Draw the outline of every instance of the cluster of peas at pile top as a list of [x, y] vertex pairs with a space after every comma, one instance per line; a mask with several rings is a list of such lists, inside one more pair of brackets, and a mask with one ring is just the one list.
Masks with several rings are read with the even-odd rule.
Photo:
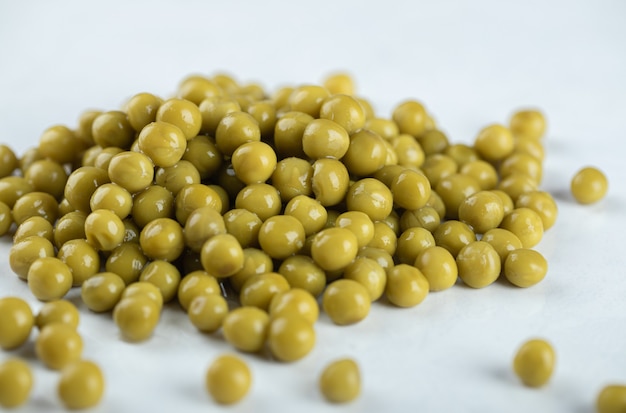
[[[37, 354], [49, 368], [64, 369], [59, 394], [70, 408], [96, 404], [102, 395], [103, 376], [95, 364], [81, 360], [82, 341], [76, 331], [78, 316], [62, 299], [72, 287], [80, 287], [83, 303], [94, 312], [110, 312], [123, 337], [131, 342], [148, 339], [158, 322], [163, 304], [177, 299], [198, 331], [211, 333], [221, 329], [224, 338], [240, 351], [254, 353], [268, 347], [273, 358], [290, 363], [307, 355], [314, 346], [319, 305], [334, 323], [347, 326], [367, 317], [371, 303], [383, 297], [400, 308], [418, 305], [430, 292], [451, 288], [459, 278], [470, 287], [483, 288], [502, 275], [515, 286], [530, 287], [543, 279], [547, 271], [546, 259], [533, 248], [555, 221], [558, 207], [549, 193], [538, 190], [542, 176], [544, 117], [539, 111], [525, 110], [515, 113], [507, 126], [493, 123], [480, 131], [473, 145], [451, 144], [421, 103], [411, 100], [398, 104], [390, 118], [378, 117], [367, 100], [355, 95], [352, 80], [346, 75], [330, 75], [323, 84], [281, 88], [270, 98], [259, 85], [241, 85], [226, 75], [191, 76], [181, 81], [175, 98], [165, 99], [148, 93], [135, 94], [121, 110], [85, 112], [75, 129], [55, 125], [44, 132], [38, 145], [18, 159], [8, 147], [0, 145], [0, 234], [17, 224], [9, 257], [12, 270], [26, 282], [35, 297], [46, 303], [36, 318], [40, 331], [36, 341]], [[247, 393], [251, 381], [248, 366], [235, 356], [222, 356], [207, 370], [206, 384], [209, 392], [219, 403], [235, 403]], [[27, 340], [35, 320], [29, 306], [15, 296], [1, 299], [0, 345], [13, 349]], [[331, 401], [350, 401], [360, 393], [358, 365], [346, 358], [330, 365], [320, 377], [320, 390]], [[595, 202], [604, 196], [608, 183], [600, 171], [587, 168], [572, 181], [572, 193], [581, 203]], [[24, 369], [5, 365], [0, 371], [0, 382], [7, 371]], [[0, 403], [9, 404], [4, 393], [0, 392]], [[238, 303], [226, 301], [236, 294]]]

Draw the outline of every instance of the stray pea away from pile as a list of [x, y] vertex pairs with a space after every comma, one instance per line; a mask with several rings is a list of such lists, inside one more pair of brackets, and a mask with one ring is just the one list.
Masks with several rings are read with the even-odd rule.
[[[550, 193], [541, 190], [546, 122], [540, 110], [525, 109], [515, 112], [505, 124], [485, 125], [471, 145], [451, 143], [421, 102], [409, 99], [397, 105], [389, 118], [376, 114], [369, 102], [355, 93], [352, 79], [346, 73], [329, 75], [321, 85], [310, 84], [280, 88], [271, 95], [257, 84], [243, 85], [223, 73], [212, 76], [193, 75], [183, 79], [172, 99], [142, 92], [130, 98], [120, 110], [83, 112], [74, 128], [56, 124], [43, 132], [38, 145], [18, 157], [7, 145], [0, 145], [0, 235], [13, 235], [9, 259], [12, 270], [44, 305], [37, 314], [19, 297], [0, 298], [0, 346], [7, 351], [23, 346], [36, 328], [35, 347], [37, 357], [47, 368], [60, 371], [58, 396], [65, 407], [77, 409], [98, 405], [105, 392], [104, 376], [95, 360], [83, 360], [78, 308], [64, 298], [71, 288], [78, 288], [88, 310], [112, 318], [124, 339], [133, 343], [150, 339], [166, 303], [177, 300], [190, 322], [203, 334], [219, 333], [234, 349], [213, 361], [205, 376], [206, 391], [216, 403], [229, 404], [244, 399], [252, 383], [252, 372], [241, 357], [243, 353], [266, 354], [278, 362], [289, 363], [307, 356], [316, 343], [315, 325], [321, 311], [340, 327], [365, 320], [373, 303], [382, 299], [398, 307], [416, 307], [431, 293], [461, 284], [484, 289], [501, 277], [524, 289], [542, 281], [548, 272], [548, 261], [534, 248], [557, 219], [557, 205]], [[343, 403], [358, 398], [361, 384], [358, 360], [338, 359], [319, 372], [319, 392], [328, 402]], [[554, 351], [541, 340], [522, 347], [513, 368], [527, 386], [539, 386], [547, 382], [554, 366]], [[11, 407], [27, 402], [34, 378], [27, 363], [15, 357], [0, 365], [0, 406]], [[607, 192], [607, 179], [597, 168], [586, 167], [573, 178], [570, 190], [577, 201], [586, 204], [601, 200]], [[625, 389], [616, 385], [611, 397], [619, 401]]]

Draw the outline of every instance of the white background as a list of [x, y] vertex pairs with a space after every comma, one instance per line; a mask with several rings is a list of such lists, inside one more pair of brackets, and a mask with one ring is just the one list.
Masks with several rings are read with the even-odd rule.
[[[626, 93], [626, 1], [387, 1], [381, 2], [175, 1], [0, 1], [0, 139], [20, 153], [37, 143], [42, 130], [54, 124], [75, 125], [80, 113], [89, 108], [115, 110], [132, 94], [147, 91], [169, 97], [184, 76], [193, 73], [229, 72], [241, 82], [259, 82], [271, 92], [283, 84], [317, 83], [334, 70], [348, 70], [356, 80], [359, 93], [373, 102], [380, 116], [389, 116], [394, 105], [409, 97], [423, 101], [453, 142], [471, 143], [480, 128], [492, 122], [506, 123], [511, 113], [521, 107], [541, 107], [549, 122], [543, 188], [554, 193], [561, 216], [537, 247], [549, 260], [549, 273], [542, 284], [521, 290], [500, 282], [479, 291], [458, 285], [447, 291], [430, 294], [423, 304], [411, 309], [399, 309], [377, 302], [366, 321], [350, 327], [336, 327], [323, 315], [317, 326], [317, 347], [303, 360], [287, 365], [245, 354], [255, 380], [247, 398], [228, 412], [268, 411], [579, 412], [591, 412], [597, 392], [608, 382], [626, 383], [626, 283], [623, 233], [626, 229], [624, 169]], [[96, 411], [221, 411], [204, 392], [203, 376], [213, 357], [232, 349], [218, 336], [198, 335], [177, 306], [166, 307], [153, 339], [139, 345], [122, 342], [109, 316], [91, 314], [82, 306], [80, 331], [85, 341], [85, 357], [100, 362], [107, 379], [106, 395]], [[553, 342], [559, 360], [550, 385], [538, 390], [523, 387], [511, 372], [512, 357], [522, 341], [538, 336]], [[357, 359], [364, 375], [362, 396], [351, 405], [329, 406], [317, 392], [316, 381], [323, 365], [342, 355]], [[33, 367], [36, 381], [31, 400], [19, 411], [38, 412], [62, 410], [54, 389], [59, 375], [42, 367], [33, 354], [34, 333], [29, 344], [15, 352], [0, 352], [0, 361], [15, 355], [26, 357]], [[592, 206], [577, 205], [569, 193], [569, 180], [584, 165], [598, 165], [610, 178], [608, 198]], [[8, 267], [9, 237], [0, 244], [0, 296], [17, 295], [28, 299], [35, 311], [41, 306]], [[78, 291], [71, 291], [70, 298], [80, 304]]]

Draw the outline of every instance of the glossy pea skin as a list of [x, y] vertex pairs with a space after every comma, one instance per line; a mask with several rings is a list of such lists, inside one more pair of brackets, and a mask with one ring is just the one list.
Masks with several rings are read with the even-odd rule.
[[277, 271], [284, 276], [292, 289], [300, 288], [305, 290], [317, 298], [323, 291], [326, 285], [326, 273], [321, 267], [317, 265], [311, 257], [304, 255], [295, 255], [284, 259]]
[[419, 269], [411, 265], [405, 264], [399, 264], [392, 268], [388, 273], [385, 295], [388, 300], [395, 306], [404, 308], [413, 307], [421, 303], [427, 297], [429, 290], [429, 286], [427, 278], [423, 275]]
[[181, 280], [178, 286], [177, 295], [178, 301], [183, 310], [187, 311], [190, 304], [194, 298], [200, 295], [204, 295], [221, 294], [221, 290], [220, 285], [216, 278], [211, 276], [204, 271], [199, 270], [186, 274]]
[[548, 265], [546, 260], [541, 253], [535, 250], [522, 248], [511, 251], [508, 255], [504, 263], [504, 274], [508, 281], [519, 287], [529, 287], [538, 283], [544, 279], [548, 269]]
[[103, 251], [111, 251], [123, 242], [125, 233], [125, 227], [121, 219], [113, 212], [109, 210], [102, 209], [91, 212], [85, 220], [85, 235], [87, 240], [95, 249]]
[[483, 234], [489, 230], [498, 227], [504, 216], [504, 209], [501, 198], [497, 195], [489, 191], [479, 191], [469, 196], [460, 204], [458, 213], [459, 219], [471, 226], [475, 233]]
[[91, 277], [84, 282], [81, 287], [81, 297], [86, 306], [91, 310], [95, 312], [104, 312], [112, 310], [119, 301], [126, 286], [124, 280], [116, 274], [108, 272], [99, 273]]
[[138, 135], [137, 142], [139, 150], [149, 158], [155, 166], [162, 167], [167, 167], [172, 166], [182, 159], [187, 146], [187, 139], [183, 131], [175, 125], [158, 120], [145, 126]]
[[339, 279], [329, 284], [323, 294], [322, 301], [322, 306], [324, 311], [335, 324], [344, 326], [357, 323], [365, 319], [369, 313], [371, 304], [370, 294], [364, 286], [356, 281], [347, 279]]
[[100, 257], [95, 248], [84, 239], [76, 239], [65, 242], [58, 252], [57, 257], [67, 265], [68, 265], [72, 273], [72, 282], [73, 286], [81, 286], [84, 281], [96, 273], [100, 270]]
[[42, 216], [52, 223], [54, 223], [58, 216], [58, 204], [55, 198], [51, 195], [45, 192], [30, 192], [17, 199], [13, 207], [12, 212], [14, 222], [19, 225], [29, 218], [35, 216]]
[[33, 374], [28, 364], [19, 358], [10, 358], [0, 364], [0, 407], [11, 409], [23, 405], [29, 399], [33, 384]]
[[303, 318], [311, 324], [313, 324], [317, 321], [319, 314], [319, 305], [315, 297], [309, 292], [300, 288], [291, 288], [290, 290], [278, 293], [271, 300], [268, 311], [271, 318], [283, 315], [297, 315]]
[[402, 172], [394, 178], [391, 184], [391, 191], [393, 195], [393, 202], [404, 209], [414, 210], [425, 206], [430, 196], [431, 188], [430, 183], [425, 175], [412, 170], [407, 170]]
[[131, 342], [138, 342], [146, 340], [151, 336], [159, 321], [161, 308], [155, 300], [146, 295], [139, 294], [125, 297], [118, 302], [113, 311], [113, 318], [120, 331], [123, 338]]
[[550, 343], [542, 339], [531, 339], [523, 344], [518, 350], [513, 361], [513, 370], [525, 386], [534, 387], [542, 387], [549, 381], [552, 375], [555, 365], [556, 358], [554, 350]]
[[266, 341], [270, 318], [266, 311], [256, 307], [244, 306], [235, 309], [228, 313], [223, 320], [222, 326], [222, 330], [225, 340], [241, 351], [248, 352], [257, 352], [262, 349]]
[[98, 405], [104, 395], [105, 385], [105, 378], [99, 366], [94, 362], [87, 360], [81, 360], [70, 364], [62, 369], [57, 390], [60, 398], [64, 406], [68, 409], [85, 409]]
[[214, 401], [220, 404], [228, 405], [236, 403], [240, 401], [246, 396], [250, 389], [252, 382], [252, 378], [250, 370], [247, 364], [237, 356], [233, 355], [222, 355], [214, 360], [207, 371], [205, 379], [205, 383], [207, 391]]
[[11, 268], [21, 279], [26, 280], [30, 266], [37, 259], [45, 257], [54, 257], [54, 248], [51, 242], [45, 238], [37, 236], [30, 236], [14, 244], [9, 251], [9, 263]]
[[315, 345], [316, 339], [315, 331], [312, 324], [306, 319], [296, 314], [279, 315], [271, 319], [268, 329], [268, 336], [267, 340], [272, 355], [277, 359], [284, 362], [292, 362], [300, 359], [308, 355]]
[[436, 246], [432, 246], [421, 251], [418, 255], [415, 260], [414, 266], [419, 269], [428, 281], [429, 287], [429, 291], [441, 291], [450, 288], [456, 283], [458, 276], [458, 268], [455, 259], [449, 251], [442, 247]]
[[75, 305], [70, 301], [66, 300], [55, 300], [46, 303], [41, 307], [35, 318], [35, 323], [40, 330], [47, 325], [57, 322], [69, 325], [74, 328], [77, 328], [80, 318], [79, 312]]
[[596, 405], [596, 413], [622, 413], [626, 411], [626, 385], [620, 384], [611, 384], [603, 387], [597, 396], [595, 405]]
[[122, 152], [112, 157], [107, 169], [110, 180], [114, 183], [122, 187], [131, 193], [136, 193], [146, 188], [152, 183], [154, 176], [154, 166], [152, 161], [147, 154], [136, 152]]
[[[0, 236], [4, 235], [8, 232], [11, 227], [13, 223], [13, 219], [12, 217], [11, 210], [5, 203], [0, 201]], [[24, 220], [30, 219], [35, 217], [29, 217]]]
[[572, 179], [570, 187], [574, 199], [581, 204], [591, 204], [599, 201], [604, 198], [608, 190], [608, 180], [602, 171], [594, 167], [585, 167], [577, 172]]
[[542, 219], [534, 210], [524, 207], [516, 208], [509, 213], [505, 215], [500, 225], [500, 228], [507, 229], [516, 235], [520, 240], [524, 248], [531, 248], [539, 243], [543, 237], [544, 228]]
[[463, 281], [467, 285], [473, 288], [483, 288], [495, 282], [501, 271], [501, 262], [500, 257], [493, 247], [489, 243], [482, 241], [476, 241], [467, 245], [461, 249], [456, 257], [456, 261], [458, 269], [458, 275]]
[[319, 378], [319, 389], [326, 400], [333, 403], [345, 403], [350, 402], [357, 398], [361, 391], [361, 376], [358, 364], [353, 359], [347, 358], [332, 361], [325, 366]]
[[272, 300], [275, 295], [281, 292], [288, 291], [290, 287], [286, 279], [281, 274], [274, 272], [259, 274], [254, 274], [242, 285], [239, 297], [240, 303], [245, 306], [252, 306], [260, 308], [267, 311]]
[[41, 301], [49, 301], [63, 298], [71, 288], [73, 283], [73, 276], [70, 267], [59, 259], [54, 257], [44, 257], [38, 259], [33, 262], [28, 271], [27, 280], [29, 288], [35, 297]]
[[218, 330], [222, 325], [225, 318], [229, 311], [227, 302], [221, 295], [215, 294], [202, 294], [194, 297], [188, 306], [187, 311], [188, 317], [190, 321], [199, 331], [207, 333], [212, 333]]
[[283, 259], [298, 252], [303, 247], [305, 239], [305, 234], [304, 227], [298, 219], [292, 216], [286, 215], [277, 215], [269, 218], [261, 225], [258, 236], [258, 240], [261, 247], [270, 257], [277, 259]]
[[183, 230], [181, 226], [176, 220], [169, 218], [157, 218], [146, 225], [141, 231], [139, 241], [142, 250], [146, 256], [154, 260], [175, 261], [182, 253], [185, 246]]
[[140, 277], [140, 281], [146, 281], [151, 283], [158, 287], [165, 303], [173, 300], [176, 296], [181, 278], [178, 268], [171, 263], [163, 260], [155, 260], [146, 265], [142, 271]]
[[11, 350], [17, 348], [27, 341], [29, 337], [34, 324], [34, 318], [33, 313], [28, 303], [19, 297], [9, 297], [0, 298], [0, 347], [4, 350]]
[[358, 249], [358, 240], [352, 231], [344, 228], [328, 228], [321, 231], [315, 235], [311, 247], [311, 255], [316, 264], [325, 270], [332, 271], [341, 269], [348, 265], [356, 256]]
[[59, 370], [67, 365], [80, 359], [83, 351], [83, 341], [81, 337], [74, 327], [61, 323], [53, 323], [44, 327], [40, 332], [35, 341], [35, 352], [38, 358], [47, 367], [54, 370]]
[[201, 260], [203, 268], [211, 275], [217, 278], [225, 278], [234, 274], [242, 268], [244, 264], [244, 257], [243, 250], [237, 239], [232, 234], [219, 234], [210, 238], [203, 244], [201, 252]]

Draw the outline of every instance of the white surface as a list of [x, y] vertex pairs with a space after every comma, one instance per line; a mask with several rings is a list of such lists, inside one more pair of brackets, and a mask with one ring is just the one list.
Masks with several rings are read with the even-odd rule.
[[[500, 282], [479, 291], [459, 286], [430, 296], [418, 307], [400, 310], [377, 302], [366, 321], [350, 327], [335, 327], [324, 316], [317, 325], [318, 342], [313, 352], [300, 362], [284, 365], [246, 354], [255, 380], [248, 398], [228, 411], [292, 411], [557, 412], [591, 412], [598, 389], [610, 382], [626, 383], [626, 286], [623, 235], [626, 228], [624, 173], [626, 89], [626, 5], [623, 1], [425, 2], [296, 2], [112, 1], [0, 2], [0, 139], [20, 152], [36, 144], [43, 129], [57, 123], [73, 125], [85, 108], [116, 109], [132, 94], [147, 90], [167, 97], [186, 74], [229, 72], [242, 82], [257, 81], [272, 91], [279, 85], [318, 82], [332, 70], [348, 70], [357, 80], [360, 94], [372, 100], [381, 116], [389, 116], [392, 106], [407, 98], [422, 100], [454, 142], [470, 143], [480, 128], [491, 122], [506, 122], [514, 109], [531, 105], [547, 113], [549, 127], [543, 188], [556, 195], [561, 214], [538, 248], [549, 260], [549, 273], [544, 282], [530, 289], [517, 289]], [[152, 340], [138, 345], [121, 342], [110, 317], [91, 314], [82, 306], [80, 331], [85, 340], [85, 356], [102, 364], [107, 380], [106, 396], [96, 411], [221, 411], [204, 392], [203, 375], [214, 356], [231, 349], [217, 336], [198, 335], [177, 307], [167, 308]], [[513, 353], [524, 340], [539, 335], [554, 343], [558, 359], [554, 377], [548, 387], [534, 391], [520, 385], [510, 370]], [[356, 402], [341, 407], [324, 403], [315, 384], [324, 363], [341, 356], [355, 357], [363, 370], [363, 394]], [[43, 368], [33, 355], [34, 333], [29, 344], [16, 352], [0, 352], [0, 361], [14, 355], [26, 356], [34, 368], [36, 384], [30, 402], [19, 411], [46, 412], [62, 409], [54, 391], [58, 374]], [[594, 206], [577, 206], [569, 194], [569, 180], [580, 167], [590, 164], [600, 166], [610, 178], [609, 197]], [[41, 306], [8, 267], [9, 238], [0, 245], [0, 296], [14, 294], [28, 299], [35, 310]], [[79, 304], [78, 290], [69, 295]]]

